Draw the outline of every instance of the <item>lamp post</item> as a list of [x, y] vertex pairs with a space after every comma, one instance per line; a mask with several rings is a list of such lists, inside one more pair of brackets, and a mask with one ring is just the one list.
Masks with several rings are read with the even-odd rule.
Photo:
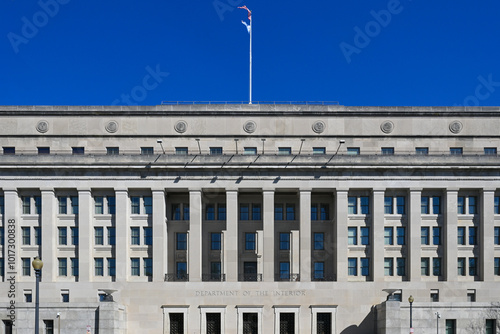
[[409, 296], [408, 301], [410, 305], [410, 333], [414, 333], [412, 322], [412, 305], [414, 301], [414, 299], [412, 295], [410, 295], [410, 298]]
[[43, 263], [38, 256], [32, 261], [32, 265], [35, 271], [36, 279], [35, 301], [35, 334], [39, 334], [39, 285], [41, 270], [43, 266]]
[[442, 315], [438, 312], [435, 312], [435, 313], [437, 320], [436, 324], [437, 328], [437, 334], [439, 334], [439, 320], [441, 316]]

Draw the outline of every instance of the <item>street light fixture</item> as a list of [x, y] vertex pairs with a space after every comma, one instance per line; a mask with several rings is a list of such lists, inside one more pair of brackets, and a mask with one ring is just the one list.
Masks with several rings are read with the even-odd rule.
[[39, 286], [41, 271], [43, 264], [43, 263], [38, 256], [32, 261], [32, 265], [34, 269], [36, 278], [35, 301], [35, 334], [39, 334]]
[[435, 313], [437, 320], [436, 318], [437, 323], [436, 321], [437, 330], [437, 334], [439, 334], [439, 319], [441, 318], [441, 314], [439, 312], [435, 312]]
[[410, 295], [410, 298], [409, 296], [408, 301], [410, 305], [410, 333], [414, 333], [412, 322], [412, 305], [414, 301], [414, 299], [412, 295]]

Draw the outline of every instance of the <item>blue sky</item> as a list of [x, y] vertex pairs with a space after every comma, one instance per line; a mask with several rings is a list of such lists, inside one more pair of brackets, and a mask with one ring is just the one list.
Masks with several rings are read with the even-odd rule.
[[236, 6], [247, 5], [253, 12], [253, 101], [337, 101], [343, 105], [409, 106], [500, 105], [500, 2], [493, 0], [470, 1], [460, 0], [427, 1], [419, 0], [280, 1], [234, 0], [119, 0], [98, 1], [56, 0], [5, 0], [0, 3], [1, 18], [0, 23], [0, 105], [157, 105], [164, 101], [248, 101], [248, 34], [241, 22], [247, 14]]

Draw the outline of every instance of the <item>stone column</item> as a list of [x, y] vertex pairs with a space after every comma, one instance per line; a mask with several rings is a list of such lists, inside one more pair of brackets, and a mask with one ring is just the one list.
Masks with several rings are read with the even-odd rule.
[[238, 281], [238, 239], [238, 192], [235, 190], [228, 190], [226, 193], [226, 231], [224, 241], [225, 258], [226, 280], [230, 282], [234, 282]]
[[167, 262], [168, 256], [167, 252], [168, 248], [167, 246], [168, 242], [167, 236], [166, 213], [165, 193], [164, 189], [152, 189], [153, 205], [152, 227], [153, 237], [153, 281], [158, 282], [164, 281], [165, 274], [167, 273]]
[[446, 205], [444, 213], [444, 231], [443, 235], [444, 243], [444, 279], [448, 281], [456, 281], [457, 279], [457, 237], [458, 231], [457, 233], [458, 222], [457, 209], [458, 189], [447, 189], [446, 194]]
[[480, 236], [479, 242], [480, 248], [479, 271], [481, 280], [486, 281], [494, 281], [494, 265], [493, 261], [494, 247], [492, 235], [494, 235], [494, 189], [483, 189], [481, 196], [481, 206], [479, 209], [479, 213], [481, 217], [479, 232]]
[[[94, 261], [92, 256], [93, 252], [93, 240], [94, 240], [92, 195], [90, 189], [78, 189], [78, 205], [79, 203], [78, 224], [79, 235], [78, 246], [79, 282], [88, 282], [92, 281], [93, 275]], [[41, 234], [44, 235], [43, 229]]]
[[383, 281], [384, 279], [384, 229], [384, 201], [385, 189], [373, 189], [373, 204], [371, 212], [372, 216], [371, 251], [371, 255], [370, 263], [373, 281]]
[[[20, 213], [20, 201], [17, 189], [4, 189], [4, 219], [3, 223], [4, 229], [4, 245], [3, 249], [4, 267], [4, 273], [6, 278], [9, 272], [16, 272], [18, 277], [22, 275], [22, 262], [19, 255], [22, 242], [22, 237]], [[15, 264], [15, 269], [11, 270], [9, 267], [10, 263], [9, 262], [8, 249], [15, 250], [16, 257], [14, 258]], [[11, 236], [14, 240], [15, 249], [9, 247]], [[16, 228], [13, 234], [9, 233], [9, 226]]]
[[409, 281], [421, 281], [421, 267], [420, 269], [421, 261], [421, 193], [422, 189], [410, 189], [409, 194], [409, 204], [408, 221], [406, 227], [408, 235], [406, 248], [408, 256], [407, 257], [407, 266], [406, 273]]
[[311, 190], [300, 190], [300, 280], [303, 282], [311, 282], [311, 240], [312, 236], [311, 231]]
[[188, 259], [189, 281], [194, 282], [201, 282], [202, 278], [202, 210], [201, 189], [189, 189], [190, 207], [190, 223], [189, 228]]
[[131, 213], [129, 196], [127, 189], [115, 189], [116, 203], [116, 263], [121, 265], [116, 265], [116, 282], [122, 282], [127, 281], [131, 273], [131, 263], [129, 255], [130, 245], [130, 220], [129, 218]]
[[263, 219], [264, 239], [263, 270], [264, 268], [263, 277], [263, 281], [270, 282], [274, 281], [274, 277], [275, 267], [274, 263], [275, 259], [274, 252], [275, 235], [274, 230], [274, 190], [263, 190]]
[[336, 189], [336, 206], [335, 213], [336, 215], [334, 231], [334, 238], [336, 253], [335, 252], [336, 272], [336, 280], [342, 282], [347, 281], [348, 273], [347, 263], [348, 245], [347, 235], [348, 225], [348, 189]]
[[54, 189], [41, 189], [42, 212], [41, 213], [41, 229], [43, 236], [41, 245], [42, 249], [41, 254], [41, 258], [44, 263], [43, 270], [43, 281], [48, 282], [54, 282], [58, 274], [58, 261], [56, 257], [56, 251], [58, 243], [58, 234], [56, 224], [56, 208], [57, 206]]

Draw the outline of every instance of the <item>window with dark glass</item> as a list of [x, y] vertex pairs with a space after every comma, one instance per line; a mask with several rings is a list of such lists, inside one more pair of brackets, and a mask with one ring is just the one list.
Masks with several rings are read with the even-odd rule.
[[421, 245], [429, 245], [429, 227], [421, 227]]
[[384, 227], [384, 244], [387, 245], [392, 245], [394, 244], [393, 239], [393, 228], [391, 227]]
[[415, 153], [418, 155], [428, 155], [429, 151], [428, 147], [416, 147], [415, 149]]
[[140, 276], [140, 258], [131, 258], [131, 275], [134, 276]]
[[244, 151], [243, 154], [246, 155], [257, 155], [257, 148], [255, 147], [244, 147]]
[[493, 147], [485, 147], [484, 150], [484, 154], [487, 155], [497, 155], [497, 148]]
[[67, 276], [67, 259], [65, 258], [59, 258], [58, 261], [59, 276]]
[[361, 245], [368, 245], [371, 243], [369, 242], [370, 236], [370, 228], [368, 227], [361, 227], [360, 230], [360, 239]]
[[210, 147], [210, 155], [222, 155], [223, 153], [223, 148], [221, 147]]
[[347, 154], [350, 155], [360, 155], [360, 148], [358, 147], [348, 147], [347, 150]]
[[249, 214], [250, 206], [248, 203], [240, 204], [240, 220], [249, 220]]
[[387, 214], [393, 214], [393, 197], [391, 196], [386, 196], [384, 199], [384, 213]]
[[324, 147], [313, 147], [313, 155], [322, 155], [326, 154], [326, 148]]
[[286, 220], [295, 220], [295, 205], [293, 204], [286, 204]]
[[465, 227], [458, 227], [457, 230], [457, 244], [460, 245], [465, 245], [465, 240], [466, 242], [465, 235], [465, 231], [466, 231]]
[[396, 262], [397, 264], [397, 275], [400, 276], [405, 276], [406, 268], [406, 263], [405, 258], [397, 258]]
[[217, 219], [220, 220], [226, 220], [226, 204], [224, 203], [219, 203], [217, 206]]
[[382, 155], [394, 155], [394, 148], [392, 147], [382, 147], [381, 150]]
[[369, 276], [370, 274], [370, 259], [368, 258], [362, 258], [360, 259], [360, 263], [361, 275], [364, 276]]
[[477, 208], [477, 197], [473, 196], [469, 196], [468, 199], [469, 203], [468, 204], [469, 212], [467, 213], [472, 214], [476, 214], [478, 213]]
[[357, 258], [348, 258], [348, 275], [351, 276], [357, 276]]
[[475, 245], [479, 244], [477, 242], [477, 227], [469, 227], [469, 245]]
[[154, 148], [152, 147], [141, 147], [141, 155], [153, 155], [154, 153]]
[[59, 243], [59, 245], [67, 245], [67, 227], [58, 227]]
[[245, 233], [245, 250], [255, 250], [256, 248], [256, 234], [254, 233], [247, 233], [249, 232]]
[[145, 196], [143, 197], [144, 205], [144, 214], [151, 215], [152, 213], [152, 197], [150, 196]]
[[279, 147], [278, 150], [278, 154], [281, 155], [291, 155], [291, 147]]
[[433, 234], [433, 245], [441, 245], [441, 228], [439, 227], [434, 227], [432, 228]]
[[107, 196], [108, 214], [114, 215], [115, 213], [116, 215], [115, 204], [115, 196]]
[[280, 279], [289, 279], [290, 277], [290, 263], [288, 262], [280, 262], [279, 266], [280, 270]]
[[458, 258], [457, 261], [457, 275], [460, 276], [465, 276], [466, 271], [465, 262], [465, 258]]
[[441, 276], [441, 258], [433, 258], [433, 275], [436, 276]]
[[96, 196], [94, 197], [95, 207], [95, 214], [104, 214], [104, 197], [102, 196]]
[[188, 148], [186, 147], [176, 147], [175, 150], [175, 154], [178, 155], [187, 155], [188, 153]]
[[95, 245], [103, 245], [103, 227], [95, 227], [94, 229], [95, 241]]
[[313, 278], [316, 280], [321, 280], [325, 278], [324, 271], [324, 262], [318, 261], [316, 262], [314, 262], [314, 269]]
[[494, 227], [494, 244], [496, 245], [500, 245], [500, 227]]
[[398, 227], [396, 228], [397, 236], [397, 245], [405, 245], [405, 239], [406, 241], [405, 235], [405, 231], [406, 231], [405, 227]]
[[78, 258], [71, 258], [71, 270], [72, 276], [79, 276], [79, 262]]
[[458, 196], [457, 201], [457, 213], [460, 214], [465, 214], [465, 197], [461, 196]]
[[22, 244], [25, 245], [30, 245], [31, 243], [31, 236], [30, 227], [22, 227]]
[[314, 250], [324, 250], [324, 233], [320, 232], [316, 232], [315, 234], [314, 232]]
[[59, 207], [59, 214], [67, 214], [67, 197], [63, 196], [59, 196], [61, 197], [58, 197]]
[[361, 196], [360, 199], [360, 204], [361, 214], [369, 214], [370, 207], [369, 206], [369, 197], [367, 196]]
[[429, 258], [421, 258], [421, 275], [424, 276], [429, 276], [430, 274], [429, 262]]
[[79, 212], [79, 201], [78, 196], [70, 196], [70, 199], [72, 214], [77, 215]]
[[85, 151], [84, 147], [72, 147], [72, 154], [75, 155], [82, 155], [86, 152]]
[[450, 154], [453, 155], [462, 155], [463, 153], [463, 148], [459, 147], [454, 147], [450, 148]]
[[355, 227], [348, 227], [348, 245], [357, 245], [357, 228]]
[[131, 213], [134, 214], [140, 214], [140, 197], [134, 196], [135, 197], [131, 197]]
[[108, 277], [109, 276], [113, 277], [116, 276], [116, 259], [114, 258], [107, 258], [108, 273]]
[[14, 155], [15, 153], [15, 147], [3, 147], [3, 154], [6, 155]]
[[494, 199], [494, 213], [496, 214], [500, 214], [500, 196], [495, 196]]
[[348, 199], [348, 213], [351, 214], [357, 214], [357, 197], [351, 196], [349, 196]]
[[181, 220], [181, 205], [178, 203], [174, 203], [176, 204], [172, 204], [171, 207], [172, 220]]
[[405, 213], [405, 197], [403, 196], [397, 196], [396, 199], [396, 204], [397, 214], [404, 215]]
[[210, 272], [212, 281], [213, 280], [220, 280], [221, 278], [221, 262], [211, 262], [211, 272]]
[[207, 204], [206, 206], [206, 210], [205, 219], [208, 220], [215, 220], [215, 204]]
[[104, 274], [103, 262], [103, 258], [95, 258], [94, 260], [94, 264], [95, 276], [103, 276]]
[[187, 250], [187, 233], [176, 233], [176, 249], [179, 250]]
[[261, 220], [261, 204], [255, 203], [253, 204], [252, 205], [252, 220]]
[[177, 262], [176, 265], [176, 278], [179, 280], [186, 280], [187, 278], [187, 263], [185, 262]]
[[500, 274], [500, 259], [499, 257], [495, 257], [494, 260], [494, 275], [495, 275], [499, 276]]
[[211, 233], [211, 250], [221, 250], [221, 233]]
[[153, 243], [153, 231], [152, 227], [144, 227], [144, 245], [152, 245]]
[[384, 276], [393, 276], [393, 258], [384, 258]]
[[107, 154], [108, 155], [119, 155], [119, 147], [108, 147], [106, 148]]
[[138, 227], [131, 227], [131, 245], [140, 245], [140, 228]]
[[469, 260], [469, 276], [476, 276], [477, 274], [477, 258], [475, 257], [470, 257]]
[[290, 233], [280, 233], [280, 250], [289, 250], [290, 248]]
[[144, 275], [150, 277], [153, 275], [153, 262], [152, 258], [143, 258], [144, 271]]

